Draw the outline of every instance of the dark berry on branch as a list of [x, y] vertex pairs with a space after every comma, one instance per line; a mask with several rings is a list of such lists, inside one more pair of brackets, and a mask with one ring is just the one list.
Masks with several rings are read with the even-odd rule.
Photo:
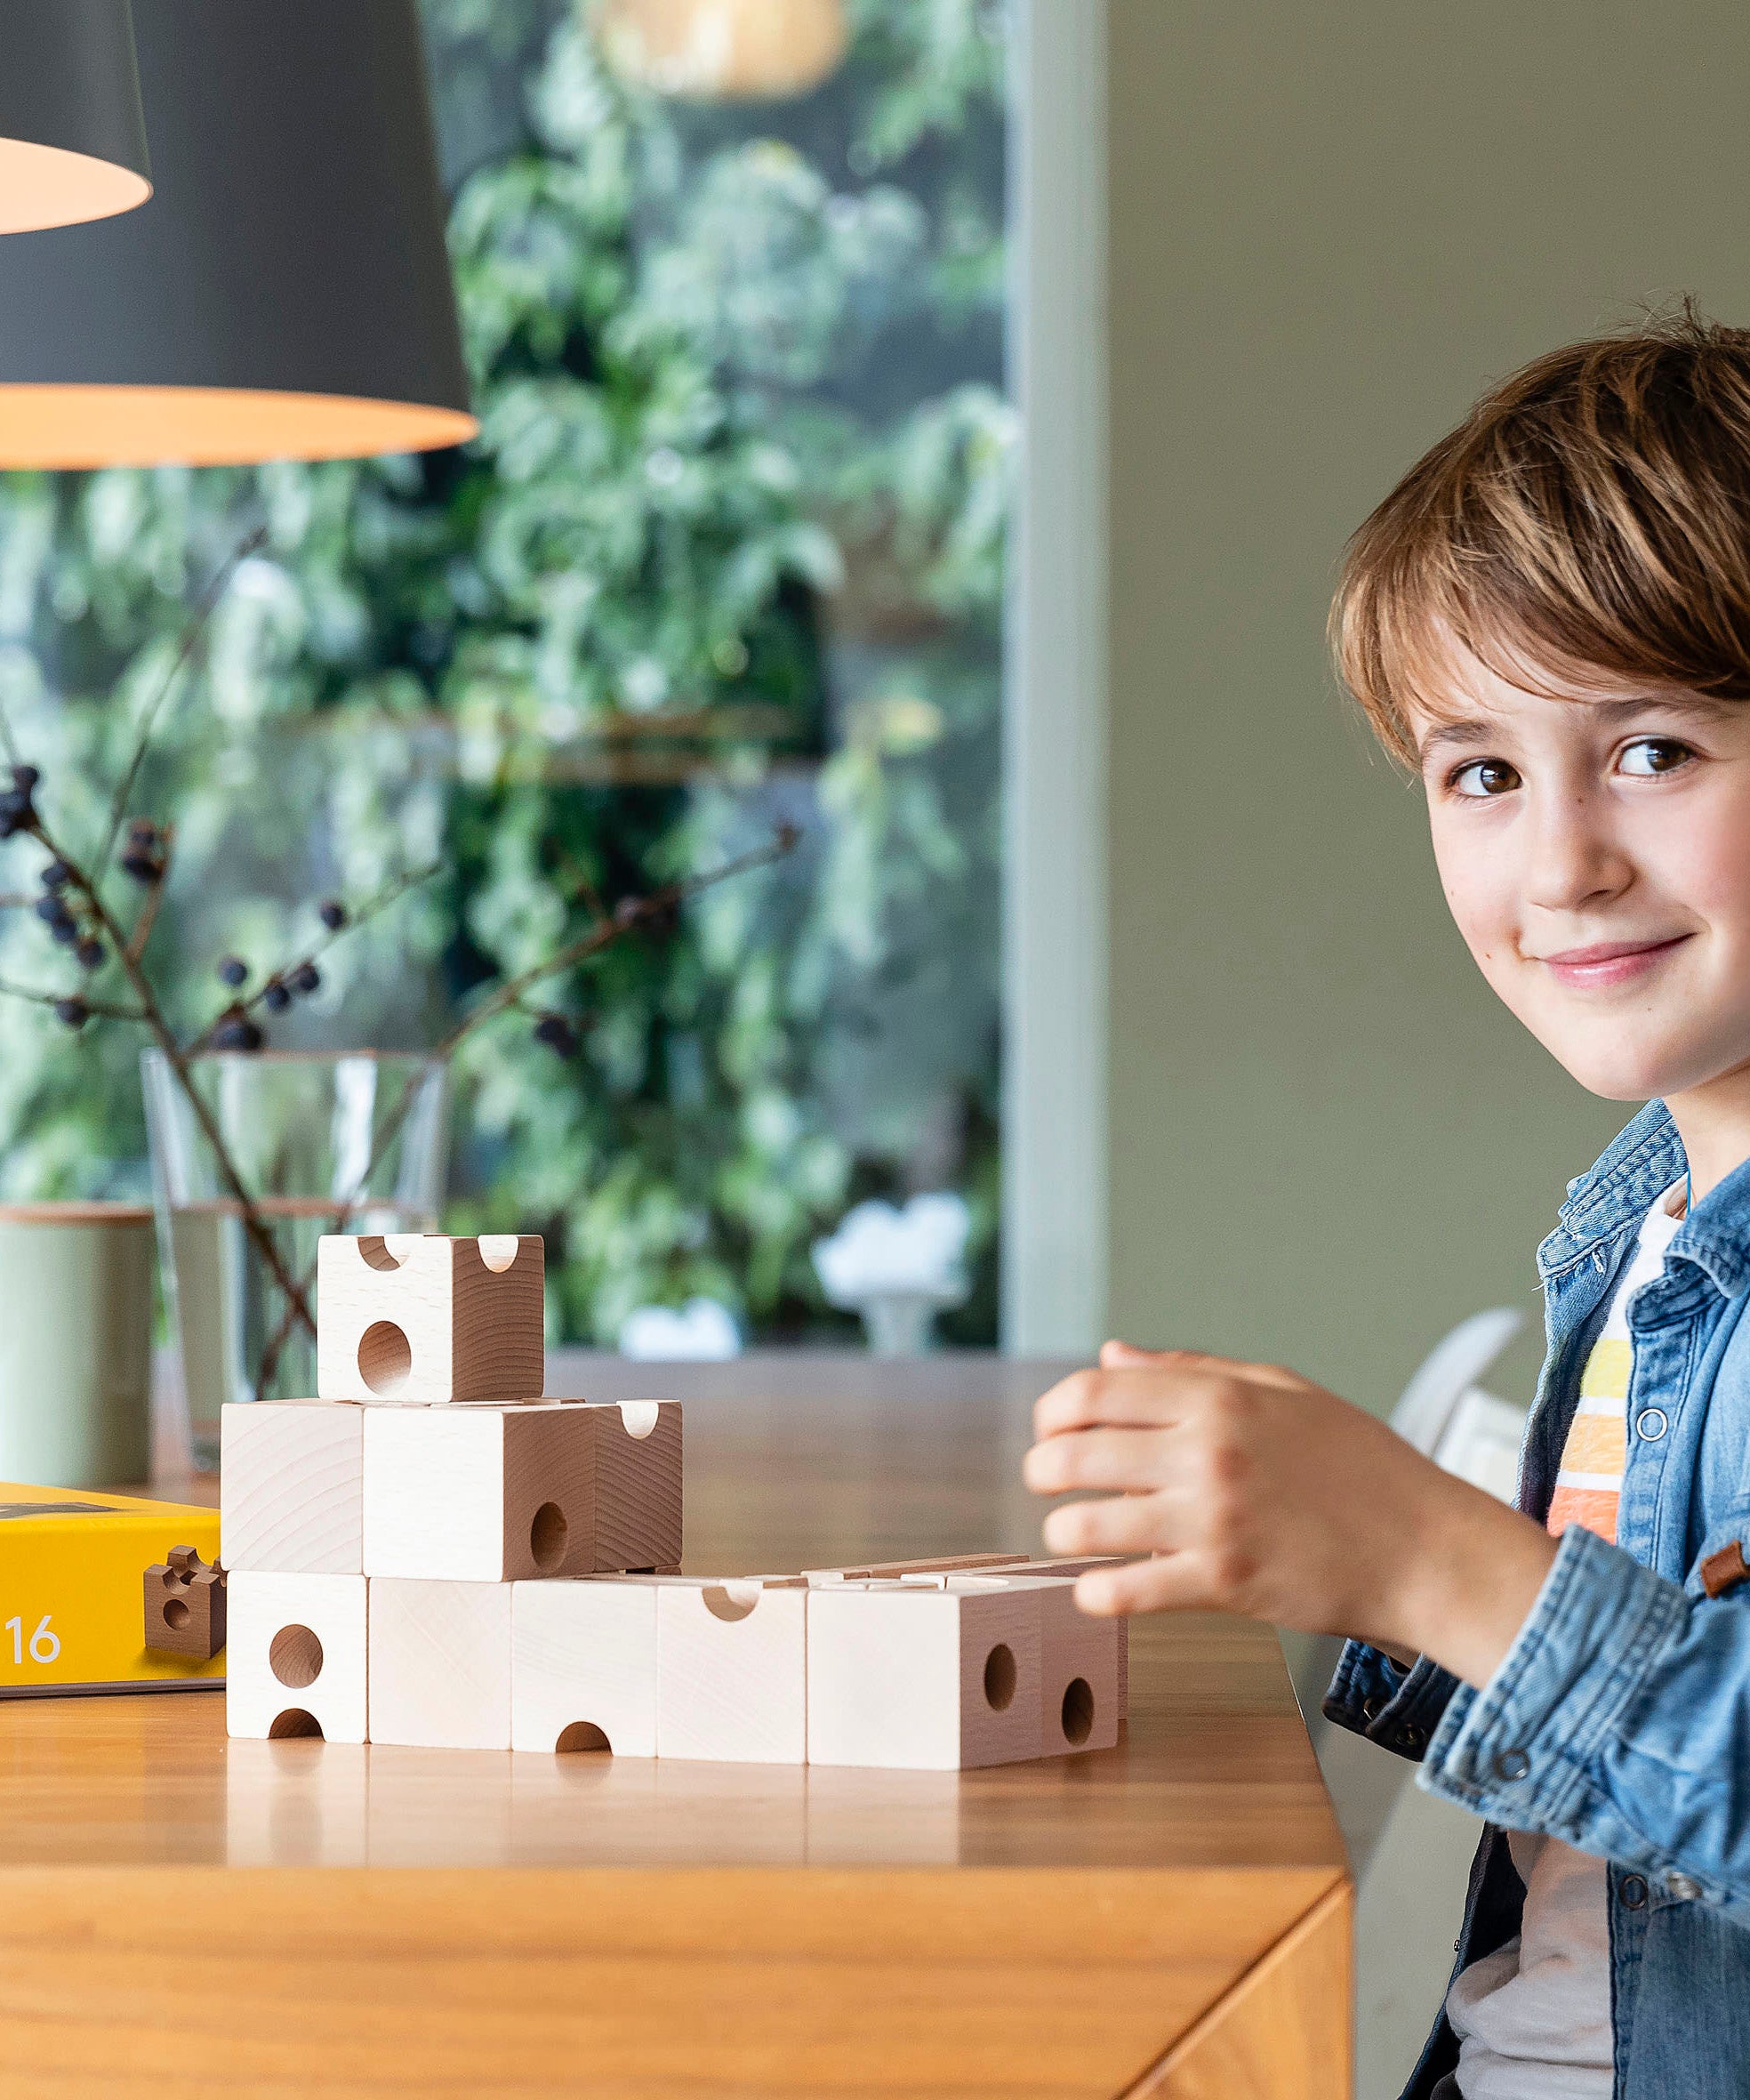
[[628, 927], [636, 921], [640, 915], [643, 908], [643, 900], [637, 897], [627, 897], [619, 900], [614, 908], [614, 920], [617, 926]]
[[65, 901], [58, 894], [52, 892], [39, 898], [35, 906], [36, 916], [52, 928], [73, 923], [73, 914]]
[[254, 1052], [263, 1048], [265, 1038], [260, 1026], [240, 1012], [233, 1010], [216, 1026], [210, 1040], [214, 1050], [225, 1051]]
[[87, 936], [78, 941], [76, 950], [76, 959], [83, 968], [91, 970], [99, 968], [105, 959], [107, 951], [101, 939], [94, 936]]
[[285, 1010], [292, 1002], [292, 992], [281, 978], [274, 978], [269, 980], [263, 989], [263, 1001], [269, 1010], [277, 1013]]
[[249, 972], [245, 961], [234, 955], [227, 955], [217, 965], [217, 974], [223, 984], [234, 989], [239, 988], [246, 983]]
[[293, 972], [289, 981], [292, 991], [301, 995], [309, 996], [319, 989], [322, 980], [320, 972], [314, 961], [305, 961]]
[[338, 932], [347, 924], [348, 915], [345, 906], [338, 900], [330, 898], [323, 901], [318, 909], [318, 914], [323, 925], [331, 932]]
[[43, 887], [48, 891], [58, 891], [65, 888], [72, 879], [73, 871], [63, 860], [53, 860], [44, 869], [41, 878]]
[[54, 1008], [56, 1018], [66, 1026], [76, 1031], [84, 1027], [90, 1018], [90, 1010], [84, 1000], [75, 995], [56, 1001]]
[[79, 926], [69, 915], [67, 919], [55, 921], [50, 929], [52, 937], [57, 944], [65, 946], [76, 946], [81, 937]]
[[575, 1055], [579, 1047], [578, 1037], [570, 1021], [564, 1015], [545, 1011], [537, 1018], [533, 1032], [534, 1039], [563, 1058], [568, 1059]]
[[777, 825], [775, 834], [776, 846], [781, 852], [787, 853], [792, 851], [799, 841], [801, 835], [800, 826], [785, 820]]
[[39, 769], [29, 764], [19, 764], [12, 768], [12, 776], [14, 788], [26, 795], [31, 794], [40, 783], [41, 776]]
[[124, 872], [135, 881], [144, 885], [155, 885], [163, 879], [164, 869], [161, 861], [148, 849], [131, 849], [121, 857], [120, 865]]
[[0, 793], [0, 839], [9, 838], [22, 831], [28, 831], [35, 825], [36, 814], [29, 792], [13, 789]]
[[146, 817], [138, 817], [129, 821], [128, 833], [131, 841], [149, 847], [157, 844], [158, 834], [158, 827], [155, 821]]

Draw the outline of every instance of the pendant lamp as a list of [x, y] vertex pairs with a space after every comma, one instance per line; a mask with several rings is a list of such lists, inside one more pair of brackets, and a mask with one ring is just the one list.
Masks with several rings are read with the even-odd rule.
[[594, 25], [604, 57], [621, 78], [662, 93], [688, 99], [719, 100], [792, 97], [807, 93], [838, 68], [847, 48], [848, 31], [843, 0], [595, 0]]
[[150, 197], [151, 188], [128, 0], [0, 0], [0, 234], [69, 225], [129, 211]]
[[134, 33], [156, 188], [140, 209], [99, 224], [0, 240], [0, 467], [65, 468], [343, 457], [452, 445], [474, 433], [444, 237], [445, 219], [415, 0], [133, 0]]

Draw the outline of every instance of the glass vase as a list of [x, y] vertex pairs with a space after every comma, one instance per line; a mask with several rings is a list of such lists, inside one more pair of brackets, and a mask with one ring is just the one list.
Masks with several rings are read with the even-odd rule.
[[[190, 1060], [187, 1089], [160, 1050], [148, 1050], [141, 1061], [160, 1259], [172, 1327], [180, 1349], [187, 1421], [158, 1437], [159, 1450], [184, 1449], [200, 1469], [217, 1464], [220, 1411], [223, 1404], [315, 1394], [315, 1335], [293, 1312], [282, 1277], [301, 1283], [313, 1313], [316, 1243], [324, 1233], [380, 1234], [437, 1230], [444, 1177], [447, 1127], [446, 1065], [415, 1054], [213, 1053]], [[249, 1195], [261, 1233], [253, 1233], [237, 1185]]]

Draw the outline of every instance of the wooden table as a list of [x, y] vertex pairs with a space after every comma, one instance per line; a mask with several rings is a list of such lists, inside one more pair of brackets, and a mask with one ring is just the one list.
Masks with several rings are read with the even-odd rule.
[[[89, 2096], [592, 2096], [604, 2100], [1151, 2096], [1347, 2100], [1352, 1890], [1339, 1835], [1271, 1634], [1212, 1618], [1136, 1625], [1129, 1731], [1114, 1750], [962, 1776], [226, 1742], [221, 1699], [208, 1694], [0, 1704], [0, 2090], [11, 2100]], [[687, 1567], [723, 1573], [985, 1546], [1034, 1549], [1040, 1511], [1015, 1483], [1030, 1402], [1050, 1369], [966, 1359], [910, 1372], [817, 1358], [661, 1376], [687, 1403]], [[585, 1359], [549, 1388], [622, 1398], [659, 1381]]]

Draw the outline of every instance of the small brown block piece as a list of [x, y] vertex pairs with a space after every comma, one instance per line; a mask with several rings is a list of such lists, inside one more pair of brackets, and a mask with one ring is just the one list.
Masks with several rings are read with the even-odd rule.
[[1700, 1562], [1699, 1572], [1704, 1589], [1708, 1597], [1717, 1598], [1750, 1579], [1750, 1564], [1746, 1564], [1743, 1541], [1734, 1540]]
[[543, 1322], [544, 1247], [539, 1235], [453, 1238], [438, 1235], [323, 1235], [317, 1245], [317, 1389], [323, 1400], [421, 1404], [525, 1401], [544, 1392]]
[[227, 1577], [221, 1564], [205, 1565], [192, 1547], [173, 1547], [165, 1562], [148, 1568], [144, 1574], [144, 1647], [206, 1661], [225, 1647], [227, 1640]]
[[683, 1549], [683, 1423], [681, 1404], [674, 1402], [641, 1401], [589, 1405], [597, 1428], [594, 1442], [595, 1487], [593, 1573], [613, 1573], [647, 1569], [661, 1572], [678, 1569]]

